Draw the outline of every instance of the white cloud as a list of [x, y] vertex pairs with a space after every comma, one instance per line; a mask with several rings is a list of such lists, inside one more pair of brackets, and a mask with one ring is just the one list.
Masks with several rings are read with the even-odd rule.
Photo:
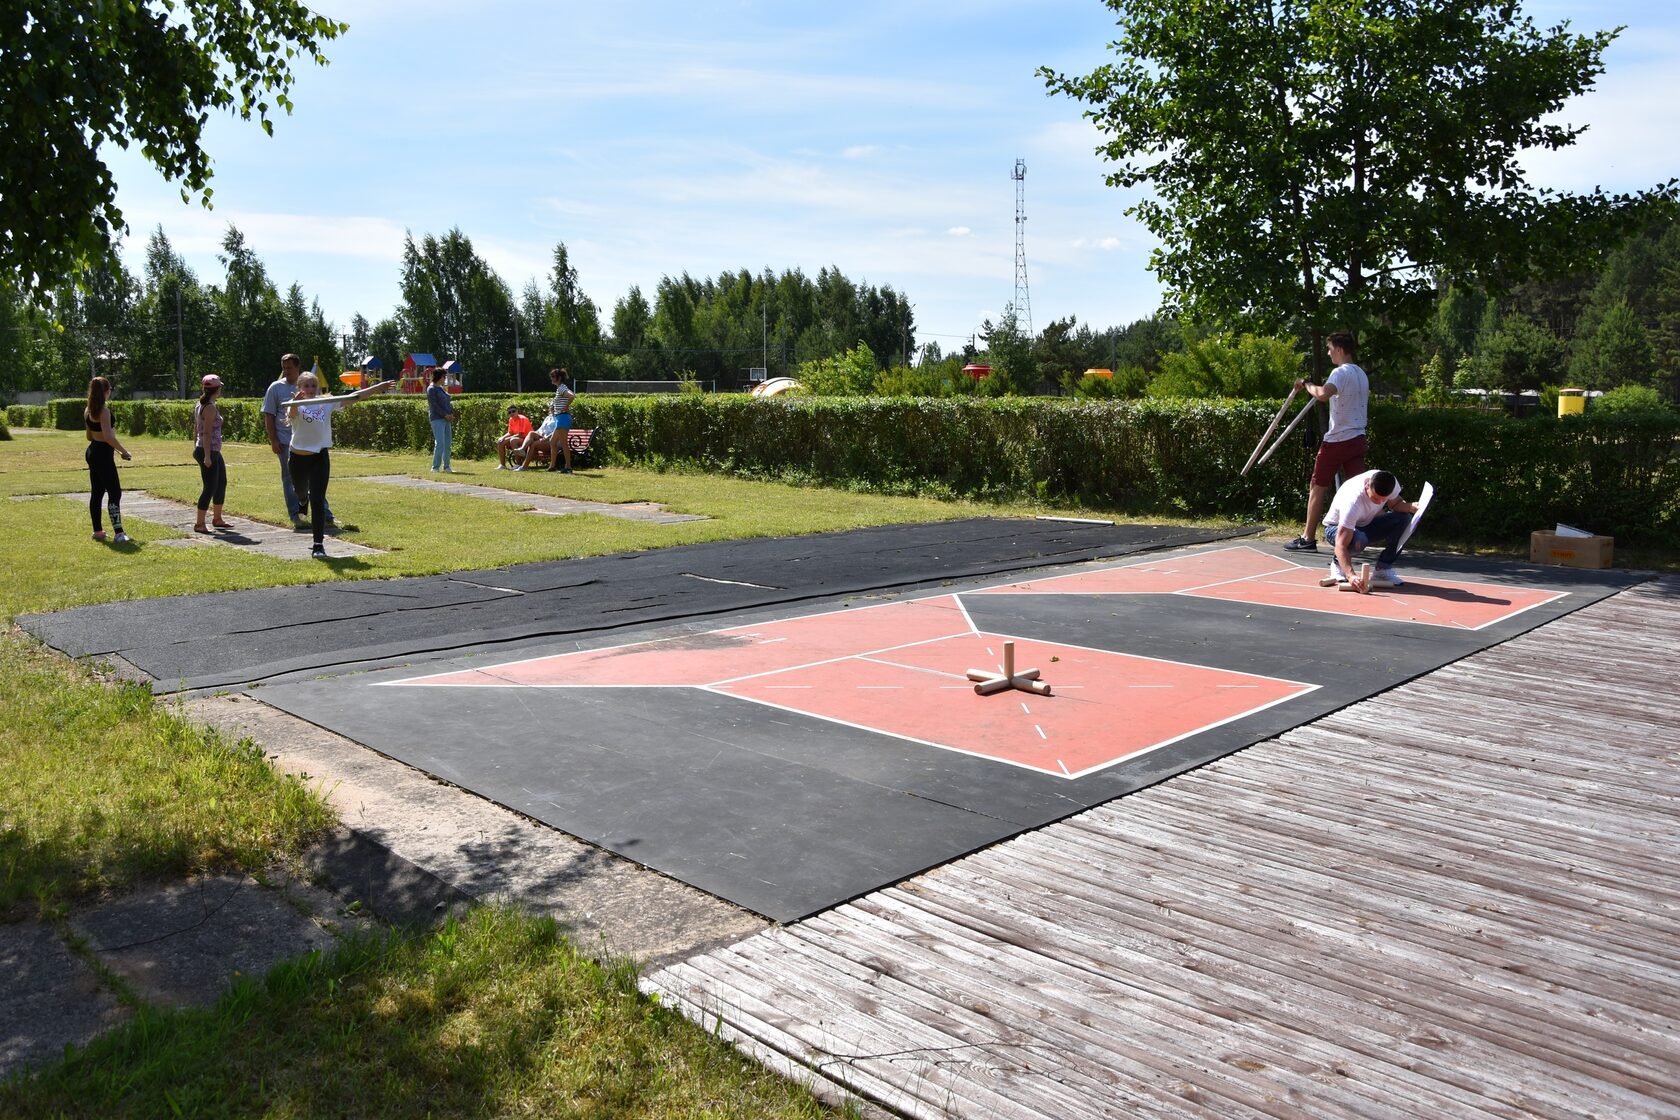
[[959, 225], [950, 228], [946, 231], [948, 235], [956, 237], [968, 237], [972, 235], [971, 227]]
[[845, 159], [861, 159], [873, 156], [880, 152], [880, 148], [875, 145], [856, 145], [845, 148], [842, 154]]

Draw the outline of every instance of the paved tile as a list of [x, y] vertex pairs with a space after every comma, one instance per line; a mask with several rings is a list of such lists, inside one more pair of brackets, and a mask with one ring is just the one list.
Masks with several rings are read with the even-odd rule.
[[361, 476], [360, 481], [450, 493], [515, 505], [536, 513], [550, 515], [566, 515], [590, 513], [627, 520], [656, 523], [675, 523], [708, 519], [701, 515], [674, 513], [653, 502], [615, 503], [597, 502], [509, 490], [488, 486], [398, 475]]
[[[143, 490], [129, 490], [124, 493], [122, 507], [125, 525], [131, 527], [135, 518], [186, 533], [185, 537], [147, 541], [148, 545], [181, 548], [206, 547], [236, 547], [287, 560], [309, 560], [312, 541], [310, 534], [290, 528], [229, 514], [225, 518], [232, 528], [200, 535], [192, 530], [198, 513], [193, 505], [154, 496]], [[327, 546], [328, 555], [335, 558], [381, 554], [382, 550], [335, 538]], [[87, 493], [72, 493], [61, 496], [86, 506]]]

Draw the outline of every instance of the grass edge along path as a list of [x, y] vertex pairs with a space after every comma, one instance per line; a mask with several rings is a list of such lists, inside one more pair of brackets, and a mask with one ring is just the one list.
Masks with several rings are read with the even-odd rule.
[[852, 1115], [823, 1105], [807, 1088], [782, 1079], [636, 989], [634, 969], [622, 962], [600, 965], [582, 956], [550, 919], [528, 917], [506, 907], [481, 907], [430, 932], [368, 934], [275, 968], [262, 980], [242, 980], [209, 1010], [141, 1011], [133, 1023], [72, 1052], [53, 1067], [0, 1083], [0, 1113], [10, 1117], [230, 1116], [485, 1117], [810, 1118]]
[[0, 920], [31, 908], [47, 916], [79, 898], [125, 890], [147, 879], [232, 869], [251, 872], [296, 855], [336, 822], [323, 796], [296, 777], [279, 773], [249, 739], [231, 743], [222, 733], [189, 720], [138, 683], [105, 683], [90, 666], [69, 662], [14, 627], [0, 637], [0, 845]]

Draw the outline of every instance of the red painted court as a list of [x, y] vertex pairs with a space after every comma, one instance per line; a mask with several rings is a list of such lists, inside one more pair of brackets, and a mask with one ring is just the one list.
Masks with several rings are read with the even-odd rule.
[[1564, 592], [1521, 588], [1436, 577], [1409, 579], [1404, 586], [1361, 595], [1318, 586], [1318, 579], [1328, 571], [1328, 556], [1305, 566], [1244, 545], [1207, 552], [1007, 585], [976, 594], [1042, 594], [1065, 595], [1147, 594], [1185, 595], [1240, 603], [1477, 631], [1564, 596]]
[[[568, 688], [610, 687], [695, 688], [1067, 778], [1076, 778], [1312, 691], [1317, 684], [982, 631], [971, 621], [960, 596], [949, 594], [608, 648], [546, 657], [389, 683], [403, 685]], [[1363, 597], [1316, 585], [1324, 564], [1304, 567], [1243, 546], [983, 589], [972, 595], [1187, 595], [1256, 605], [1474, 630], [1556, 598], [1558, 594], [1431, 578]], [[1005, 637], [1015, 641], [1017, 666], [1038, 668], [1054, 693], [1046, 698], [1016, 691], [978, 697], [965, 675], [970, 668], [997, 669]]]

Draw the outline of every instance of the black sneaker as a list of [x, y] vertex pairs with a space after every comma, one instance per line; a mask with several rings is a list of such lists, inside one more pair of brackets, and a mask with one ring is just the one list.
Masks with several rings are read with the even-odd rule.
[[1294, 552], [1317, 552], [1317, 545], [1314, 539], [1302, 536], [1296, 538], [1283, 545], [1284, 550]]
[[311, 558], [323, 560], [327, 559], [327, 555], [323, 546], [318, 544], [312, 547], [311, 552]]

